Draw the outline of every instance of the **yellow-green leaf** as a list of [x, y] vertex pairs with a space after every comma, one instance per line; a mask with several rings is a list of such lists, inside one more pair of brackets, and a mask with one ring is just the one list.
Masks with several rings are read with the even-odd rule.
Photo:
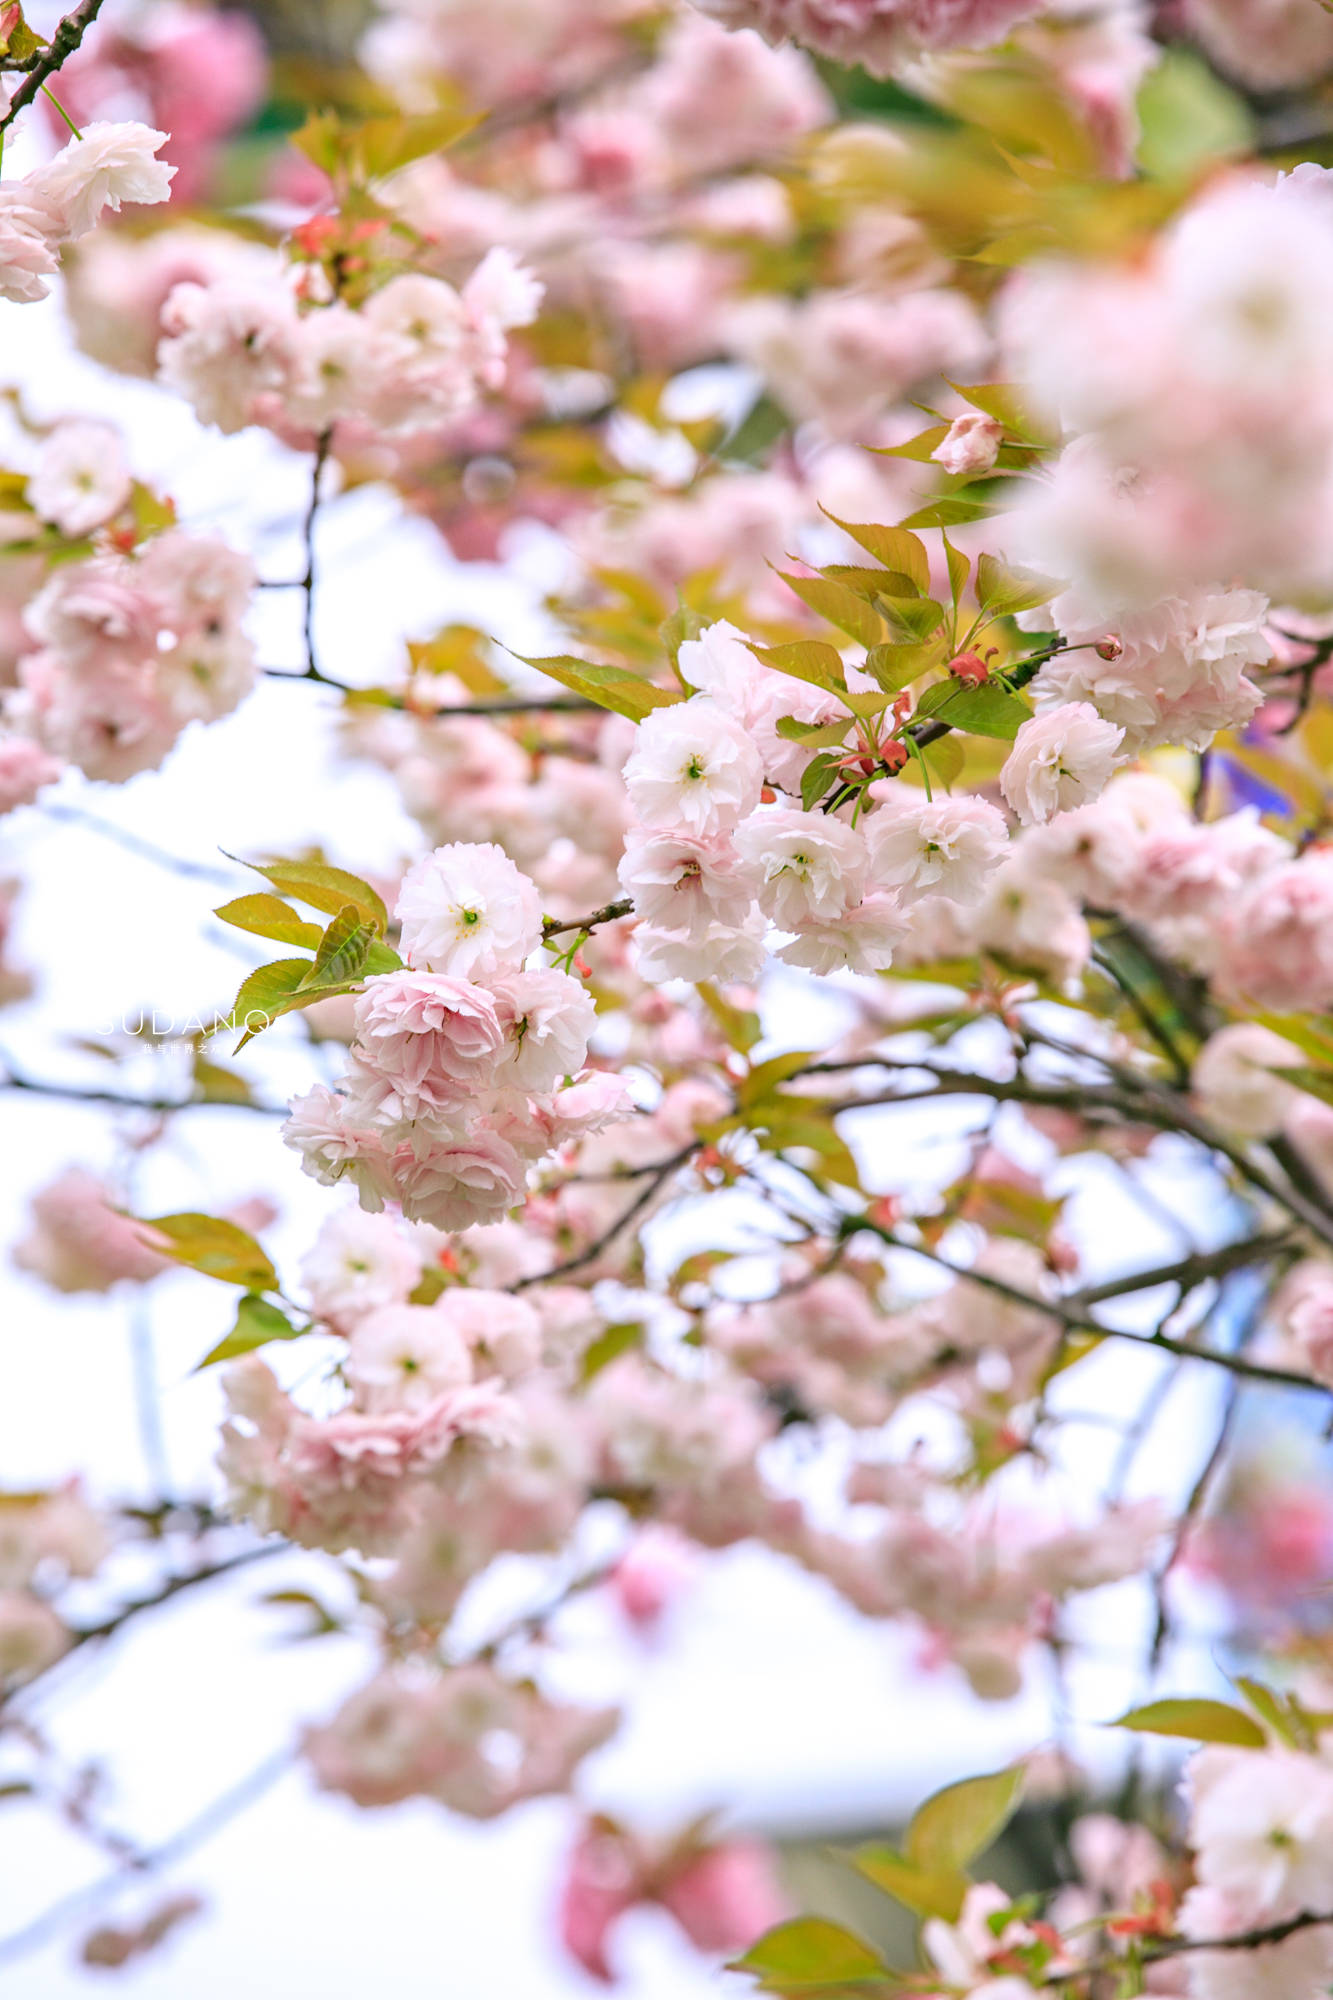
[[310, 1329], [294, 1326], [279, 1308], [256, 1294], [246, 1293], [238, 1303], [236, 1318], [231, 1330], [198, 1364], [196, 1372], [217, 1363], [237, 1358], [276, 1340], [291, 1340]]
[[952, 1924], [960, 1913], [969, 1884], [966, 1875], [957, 1870], [931, 1870], [919, 1866], [890, 1848], [877, 1846], [862, 1849], [847, 1857], [859, 1873], [919, 1916], [940, 1918]]
[[348, 904], [355, 906], [359, 914], [370, 921], [377, 935], [383, 936], [388, 926], [387, 910], [377, 892], [361, 879], [344, 870], [313, 860], [281, 860], [270, 863], [244, 863], [263, 876], [282, 892], [330, 915], [336, 915]]
[[[823, 513], [886, 568], [906, 574], [923, 594], [930, 589], [929, 556], [924, 544], [905, 527], [848, 522], [821, 508]], [[940, 432], [941, 437], [945, 434], [946, 426]]]
[[762, 662], [779, 672], [840, 694], [847, 692], [842, 660], [835, 647], [824, 641], [803, 640], [768, 648], [756, 646], [750, 648]]
[[253, 1236], [230, 1221], [196, 1212], [182, 1212], [159, 1217], [138, 1219], [152, 1247], [177, 1262], [220, 1281], [242, 1286], [248, 1291], [266, 1291], [277, 1286], [277, 1274], [267, 1254]]
[[684, 697], [681, 690], [660, 687], [627, 668], [584, 661], [568, 655], [531, 658], [519, 655], [529, 665], [597, 705], [639, 722], [655, 709], [681, 701]]
[[872, 1949], [844, 1928], [819, 1917], [801, 1917], [780, 1925], [760, 1938], [732, 1967], [750, 1973], [764, 1991], [781, 1995], [822, 1995], [851, 1990], [871, 1992], [884, 1990], [889, 1971]]
[[1265, 1748], [1267, 1740], [1264, 1731], [1252, 1717], [1232, 1705], [1208, 1698], [1178, 1698], [1160, 1700], [1130, 1711], [1110, 1725], [1139, 1732], [1256, 1749]]
[[217, 908], [214, 913], [224, 922], [241, 930], [276, 941], [295, 945], [316, 951], [322, 935], [319, 925], [301, 919], [288, 903], [273, 895], [257, 893], [238, 898]]
[[944, 1788], [925, 1801], [914, 1816], [905, 1838], [906, 1857], [913, 1865], [931, 1873], [963, 1869], [997, 1837], [1016, 1809], [1022, 1791], [1023, 1771], [1019, 1765], [995, 1773], [964, 1780]]
[[298, 990], [346, 984], [357, 979], [363, 971], [374, 934], [374, 926], [351, 903], [337, 913], [321, 938], [316, 956]]

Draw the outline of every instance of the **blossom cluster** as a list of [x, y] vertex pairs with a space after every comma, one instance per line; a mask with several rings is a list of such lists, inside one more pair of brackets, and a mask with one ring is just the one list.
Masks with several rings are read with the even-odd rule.
[[295, 1102], [284, 1136], [323, 1185], [353, 1179], [363, 1206], [375, 1212], [393, 1200], [407, 1218], [447, 1230], [498, 1220], [521, 1199], [527, 1167], [571, 1136], [614, 1119], [627, 1103], [622, 1085], [614, 1078], [592, 1074], [580, 1082], [596, 1010], [581, 982], [560, 969], [527, 967], [543, 936], [536, 888], [495, 844], [453, 843], [438, 849], [406, 875], [396, 907], [407, 966], [369, 979], [356, 1002], [350, 1068], [341, 1091], [320, 1086]]
[[108, 210], [118, 212], [124, 204], [155, 204], [167, 201], [175, 169], [154, 158], [169, 136], [136, 123], [96, 123], [68, 142], [50, 162], [0, 186], [0, 299], [27, 304], [48, 295], [50, 278], [58, 271], [60, 246], [90, 233]]

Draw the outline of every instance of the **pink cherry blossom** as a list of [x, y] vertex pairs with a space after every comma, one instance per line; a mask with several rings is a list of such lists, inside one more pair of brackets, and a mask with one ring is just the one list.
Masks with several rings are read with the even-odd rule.
[[1021, 724], [999, 779], [1006, 802], [1025, 824], [1040, 823], [1097, 797], [1112, 776], [1123, 739], [1122, 730], [1104, 721], [1087, 701], [1062, 704]]

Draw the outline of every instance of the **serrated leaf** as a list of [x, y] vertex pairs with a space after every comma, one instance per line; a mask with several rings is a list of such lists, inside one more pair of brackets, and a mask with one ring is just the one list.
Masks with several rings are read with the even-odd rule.
[[970, 404], [1002, 424], [1007, 431], [1022, 437], [1028, 435], [1029, 423], [1017, 387], [1011, 384], [995, 383], [962, 385], [946, 379], [949, 387]]
[[1267, 1739], [1260, 1725], [1245, 1712], [1229, 1704], [1206, 1698], [1162, 1699], [1130, 1711], [1109, 1725], [1139, 1732], [1240, 1747], [1260, 1749], [1266, 1747]]
[[926, 644], [905, 644], [886, 642], [871, 648], [867, 653], [865, 668], [885, 693], [895, 695], [939, 661], [939, 648]]
[[750, 647], [756, 657], [776, 671], [839, 694], [846, 694], [846, 683], [842, 659], [835, 647], [824, 641], [803, 640], [772, 647]]
[[934, 776], [947, 788], [952, 786], [961, 774], [965, 760], [963, 746], [956, 734], [950, 733], [939, 738], [927, 745], [921, 746], [922, 755]]
[[1032, 710], [1022, 698], [992, 681], [975, 688], [941, 681], [927, 691], [917, 706], [917, 716], [930, 716], [966, 733], [1011, 741], [1023, 723], [1031, 718]]
[[217, 1031], [239, 1027], [244, 1030], [238, 1050], [285, 1013], [301, 1007], [322, 996], [319, 991], [303, 992], [303, 984], [312, 964], [309, 959], [287, 959], [260, 966], [242, 982], [228, 1015], [217, 1023]]
[[314, 960], [297, 990], [346, 984], [359, 978], [365, 966], [375, 928], [351, 903], [336, 914], [323, 934]]
[[960, 1914], [969, 1884], [966, 1875], [956, 1870], [934, 1871], [920, 1867], [890, 1848], [875, 1846], [861, 1849], [846, 1857], [862, 1876], [919, 1916], [939, 1918], [949, 1923], [955, 1922]]
[[846, 586], [822, 576], [808, 577], [776, 571], [797, 596], [822, 617], [868, 648], [880, 642], [884, 635], [881, 618], [858, 594]]
[[907, 517], [904, 525], [914, 528], [946, 528], [950, 526], [969, 524], [986, 517], [994, 511], [993, 503], [961, 493], [954, 495], [943, 495]]
[[872, 1992], [886, 1980], [889, 1971], [873, 1950], [844, 1928], [819, 1917], [800, 1917], [780, 1925], [760, 1938], [741, 1958], [732, 1962], [732, 1968], [752, 1974], [764, 1991], [781, 1995], [821, 1995], [851, 1988]]
[[685, 699], [682, 690], [660, 687], [625, 667], [589, 662], [567, 655], [531, 658], [519, 655], [529, 665], [600, 707], [620, 714], [635, 722], [641, 721], [656, 709]]
[[906, 574], [923, 594], [930, 589], [929, 556], [924, 544], [902, 524], [897, 526], [847, 522], [821, 507], [823, 513], [886, 568]]
[[361, 879], [348, 872], [321, 862], [305, 860], [281, 860], [266, 864], [250, 862], [244, 864], [270, 881], [281, 891], [329, 915], [336, 915], [349, 903], [370, 921], [376, 934], [382, 937], [389, 926], [387, 910], [377, 892]]
[[969, 578], [971, 565], [968, 557], [961, 551], [955, 548], [949, 540], [947, 534], [941, 531], [949, 577], [952, 599], [955, 609], [959, 605]]
[[809, 812], [833, 785], [838, 761], [830, 752], [821, 752], [812, 758], [802, 774], [800, 792], [803, 808]]
[[976, 593], [979, 606], [994, 616], [1011, 616], [1047, 603], [1060, 592], [1062, 584], [1033, 572], [1010, 568], [994, 555], [982, 554], [978, 559], [976, 569]]
[[307, 1331], [309, 1327], [295, 1327], [278, 1307], [253, 1293], [246, 1293], [238, 1303], [236, 1318], [231, 1330], [197, 1365], [196, 1372], [213, 1365], [245, 1355], [275, 1340], [290, 1340]]
[[797, 742], [815, 748], [828, 748], [842, 744], [847, 734], [849, 723], [845, 719], [825, 724], [807, 723], [793, 717], [782, 717], [777, 720], [776, 726], [777, 734], [785, 740]]
[[906, 1857], [917, 1867], [930, 1872], [961, 1870], [996, 1839], [1014, 1812], [1021, 1796], [1024, 1774], [1021, 1766], [1013, 1766], [1001, 1771], [957, 1782], [940, 1790], [925, 1801], [914, 1816], [904, 1840]]
[[891, 597], [880, 594], [876, 599], [876, 605], [892, 629], [910, 639], [919, 642], [926, 640], [939, 628], [944, 616], [943, 606], [931, 598], [917, 598], [907, 599]]
[[252, 1235], [226, 1219], [195, 1212], [182, 1212], [154, 1218], [135, 1218], [143, 1230], [154, 1232], [148, 1239], [152, 1248], [177, 1262], [221, 1282], [240, 1285], [247, 1291], [265, 1291], [277, 1287], [277, 1274], [265, 1251]]
[[222, 921], [241, 930], [279, 942], [297, 945], [313, 951], [317, 950], [322, 934], [320, 926], [300, 918], [290, 905], [275, 896], [258, 893], [237, 898], [213, 911]]

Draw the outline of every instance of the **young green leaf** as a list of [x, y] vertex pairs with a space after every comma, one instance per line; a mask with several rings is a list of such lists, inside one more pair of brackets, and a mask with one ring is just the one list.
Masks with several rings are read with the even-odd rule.
[[1234, 1706], [1208, 1698], [1162, 1699], [1128, 1712], [1110, 1725], [1139, 1732], [1256, 1749], [1265, 1748], [1267, 1740], [1264, 1731], [1252, 1717]]
[[635, 722], [641, 721], [655, 709], [685, 699], [681, 689], [660, 687], [625, 667], [584, 661], [572, 656], [529, 657], [518, 655], [529, 665], [600, 707], [620, 714]]
[[849, 1987], [868, 1993], [898, 1991], [896, 1984], [889, 1984], [890, 1972], [872, 1949], [844, 1928], [819, 1917], [801, 1917], [782, 1924], [765, 1934], [732, 1967], [751, 1974], [764, 1992], [787, 1996], [845, 1993]]
[[348, 904], [337, 913], [323, 934], [314, 960], [297, 990], [346, 984], [357, 979], [363, 971], [374, 934], [373, 925], [361, 916], [356, 906]]
[[835, 647], [824, 641], [802, 640], [772, 647], [752, 647], [755, 656], [768, 666], [784, 674], [840, 694], [847, 692], [842, 660]]
[[197, 1365], [196, 1371], [249, 1353], [275, 1340], [291, 1340], [310, 1329], [294, 1326], [279, 1308], [255, 1293], [246, 1293], [238, 1302], [236, 1318], [231, 1330]]
[[940, 1918], [949, 1923], [956, 1921], [961, 1911], [969, 1884], [966, 1875], [957, 1870], [930, 1870], [917, 1865], [888, 1847], [875, 1846], [861, 1849], [846, 1857], [861, 1875], [919, 1916]]
[[994, 617], [1011, 616], [1047, 603], [1058, 594], [1061, 584], [1034, 572], [1010, 568], [993, 555], [983, 554], [978, 558], [976, 570], [976, 593], [979, 606]]
[[336, 915], [348, 904], [355, 906], [359, 913], [370, 921], [376, 934], [382, 937], [388, 926], [387, 910], [377, 892], [361, 879], [345, 871], [321, 862], [301, 860], [283, 861], [268, 864], [244, 863], [268, 879], [281, 891], [330, 915]]
[[150, 1246], [173, 1260], [221, 1282], [239, 1285], [249, 1291], [265, 1291], [277, 1287], [277, 1274], [267, 1254], [253, 1236], [230, 1221], [196, 1212], [182, 1212], [154, 1218], [137, 1218]]
[[962, 1869], [996, 1839], [1017, 1807], [1023, 1784], [1023, 1767], [1013, 1766], [999, 1772], [957, 1782], [942, 1789], [925, 1801], [914, 1816], [905, 1838], [906, 1856], [914, 1865], [931, 1872]]
[[272, 895], [257, 893], [238, 898], [215, 909], [214, 914], [231, 926], [271, 940], [317, 950], [322, 934], [319, 926], [301, 919], [289, 904]]
[[[896, 526], [847, 522], [821, 507], [822, 512], [860, 546], [864, 548], [889, 570], [899, 571], [909, 576], [923, 594], [930, 588], [929, 556], [924, 544], [903, 525]], [[941, 437], [948, 431], [946, 426], [940, 432]]]
[[808, 811], [826, 794], [834, 782], [838, 761], [831, 752], [820, 752], [809, 763], [802, 774], [801, 783], [801, 798], [804, 809]]
[[870, 648], [884, 637], [881, 618], [858, 594], [846, 586], [822, 576], [808, 577], [777, 571], [793, 592], [822, 617], [865, 646]]
[[954, 728], [975, 735], [1011, 741], [1032, 712], [1027, 702], [995, 682], [969, 687], [950, 682], [939, 682], [926, 691], [915, 709], [918, 717], [932, 716]]

